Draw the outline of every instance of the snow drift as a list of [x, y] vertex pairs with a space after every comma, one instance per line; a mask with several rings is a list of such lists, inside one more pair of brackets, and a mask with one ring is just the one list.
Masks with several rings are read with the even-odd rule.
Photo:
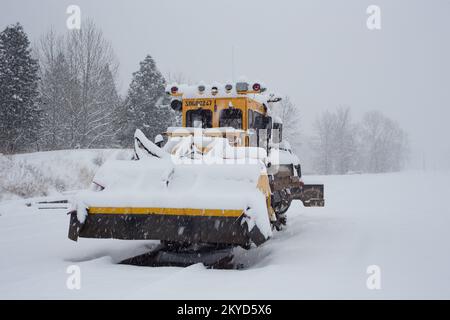
[[108, 159], [130, 159], [132, 155], [132, 150], [106, 149], [93, 149], [91, 150], [64, 150], [12, 155], [10, 156], [0, 155], [0, 201], [5, 200], [43, 196], [60, 193], [65, 191], [83, 189], [89, 186], [95, 173], [102, 164]]
[[[247, 266], [245, 270], [209, 270], [198, 264], [187, 268], [170, 267], [152, 268], [118, 265], [119, 261], [146, 252], [157, 244], [153, 241], [134, 241], [83, 239], [76, 243], [67, 239], [68, 216], [65, 211], [44, 211], [25, 206], [23, 201], [0, 202], [0, 251], [6, 259], [0, 259], [0, 299], [24, 298], [43, 299], [221, 299], [395, 299], [450, 299], [450, 278], [448, 274], [450, 267], [450, 208], [443, 200], [450, 196], [448, 185], [450, 173], [434, 172], [405, 172], [394, 174], [385, 174], [307, 177], [308, 181], [321, 180], [327, 185], [327, 206], [323, 208], [304, 208], [300, 202], [294, 202], [288, 212], [288, 225], [285, 231], [275, 233], [271, 241], [249, 251], [238, 250], [235, 257]], [[367, 267], [375, 264], [381, 268], [381, 290], [369, 290], [365, 284], [368, 278]], [[65, 271], [74, 264], [81, 269], [81, 290], [69, 290], [65, 284], [70, 275]]]

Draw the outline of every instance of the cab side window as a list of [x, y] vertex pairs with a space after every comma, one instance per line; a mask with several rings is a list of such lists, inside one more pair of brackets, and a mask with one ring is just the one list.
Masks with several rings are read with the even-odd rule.
[[252, 110], [248, 110], [248, 128], [250, 129], [254, 129], [255, 112]]
[[265, 116], [257, 112], [255, 112], [254, 123], [254, 128], [257, 129], [265, 129]]

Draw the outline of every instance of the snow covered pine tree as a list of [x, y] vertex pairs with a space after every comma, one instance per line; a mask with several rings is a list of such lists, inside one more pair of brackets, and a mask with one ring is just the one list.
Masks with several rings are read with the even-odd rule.
[[38, 93], [38, 65], [36, 60], [32, 58], [31, 54], [30, 43], [21, 25], [19, 23], [7, 27], [0, 34], [0, 152], [9, 153], [13, 153], [21, 151], [28, 151], [37, 147], [36, 143], [41, 124], [41, 112], [37, 105]]
[[125, 102], [125, 107], [127, 115], [127, 129], [124, 133], [124, 137], [128, 137], [133, 136], [135, 130], [139, 128], [151, 139], [165, 130], [174, 123], [175, 119], [173, 112], [168, 106], [163, 104], [165, 93], [165, 79], [157, 68], [153, 58], [148, 54], [140, 64], [140, 69], [133, 73], [133, 78], [129, 88]]
[[[43, 125], [41, 137], [41, 146], [47, 150], [54, 150], [67, 148], [73, 146], [71, 144], [73, 133], [68, 125], [72, 119], [71, 115], [76, 113], [67, 106], [73, 96], [78, 97], [71, 88], [71, 74], [67, 62], [63, 53], [59, 52], [55, 54], [51, 51], [52, 55], [49, 59], [48, 63], [40, 63], [40, 75], [39, 88], [41, 96], [42, 109], [45, 114], [45, 121]], [[44, 60], [41, 56], [40, 60]]]

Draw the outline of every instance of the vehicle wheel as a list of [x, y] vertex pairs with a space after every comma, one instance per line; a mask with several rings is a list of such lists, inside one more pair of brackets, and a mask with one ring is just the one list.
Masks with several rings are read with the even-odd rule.
[[281, 193], [281, 201], [275, 204], [274, 209], [275, 213], [278, 215], [286, 213], [289, 208], [291, 204], [291, 200], [289, 192], [283, 191]]

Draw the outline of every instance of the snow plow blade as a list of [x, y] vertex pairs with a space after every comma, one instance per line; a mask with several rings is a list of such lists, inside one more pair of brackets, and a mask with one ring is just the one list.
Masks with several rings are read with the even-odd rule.
[[248, 247], [252, 244], [259, 245], [266, 241], [271, 235], [270, 187], [265, 168], [260, 162], [239, 164], [223, 158], [220, 164], [209, 164], [178, 161], [146, 139], [138, 130], [136, 134], [135, 160], [114, 160], [106, 162], [95, 175], [91, 189], [80, 192], [75, 198], [76, 208], [70, 214], [69, 238], [75, 241], [80, 237], [89, 238], [107, 238], [129, 240], [158, 240], [186, 244], [218, 244]]
[[158, 240], [185, 243], [205, 243], [238, 245], [246, 247], [252, 243], [259, 245], [268, 240], [255, 225], [249, 232], [249, 227], [244, 219], [245, 214], [243, 210], [186, 209], [170, 208], [105, 208], [93, 207], [88, 209], [88, 214], [84, 222], [80, 223], [77, 217], [77, 212], [71, 212], [69, 238], [75, 241], [80, 237], [87, 238], [107, 238], [129, 240]]

